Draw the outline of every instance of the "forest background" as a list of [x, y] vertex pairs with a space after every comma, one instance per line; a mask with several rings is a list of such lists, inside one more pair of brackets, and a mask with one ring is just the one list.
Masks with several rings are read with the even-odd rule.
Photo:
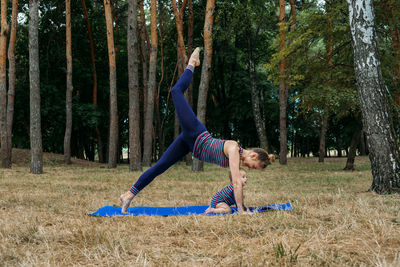
[[[351, 140], [361, 134], [361, 122], [354, 71], [349, 23], [348, 4], [344, 1], [290, 1], [284, 5], [284, 18], [277, 1], [219, 1], [210, 7], [210, 1], [160, 1], [151, 12], [150, 1], [139, 1], [136, 10], [136, 34], [138, 111], [134, 114], [139, 123], [139, 157], [134, 159], [140, 168], [157, 160], [179, 132], [169, 91], [182, 71], [182, 42], [187, 55], [197, 46], [204, 47], [205, 40], [211, 38], [212, 48], [210, 57], [208, 85], [201, 85], [203, 70], [196, 70], [191, 88], [187, 96], [195, 111], [202, 112], [206, 126], [215, 137], [236, 140], [244, 147], [260, 146], [282, 157], [280, 105], [282, 81], [287, 92], [287, 131], [286, 154], [293, 157], [320, 156], [320, 161], [331, 150], [336, 150], [338, 156], [349, 155]], [[92, 161], [110, 162], [110, 135], [116, 135], [116, 161], [123, 163], [122, 156], [129, 146], [129, 110], [128, 27], [129, 1], [122, 0], [106, 1], [82, 1], [72, 0], [70, 10], [72, 65], [72, 127], [70, 149], [71, 156]], [[40, 105], [42, 147], [44, 152], [65, 153], [67, 71], [66, 54], [66, 22], [65, 1], [39, 1], [39, 35]], [[377, 40], [383, 75], [393, 116], [394, 129], [398, 135], [400, 129], [398, 112], [399, 102], [399, 9], [395, 0], [374, 1]], [[29, 1], [19, 1], [15, 50], [16, 68], [14, 118], [12, 128], [12, 146], [18, 148], [30, 148], [29, 41]], [[115, 81], [110, 80], [110, 74], [105, 13], [105, 2], [111, 7], [115, 55]], [[206, 10], [213, 10], [211, 29], [212, 36], [207, 37], [204, 30]], [[368, 154], [363, 134], [357, 143], [359, 155]], [[110, 96], [116, 92], [117, 110], [110, 108]], [[202, 104], [199, 96], [202, 90], [206, 97], [206, 105]], [[10, 22], [12, 5], [8, 5], [8, 22]], [[282, 49], [281, 43], [283, 31], [286, 49]], [[155, 68], [154, 79], [151, 84], [151, 68]], [[116, 114], [114, 123], [110, 111]], [[286, 65], [281, 70], [283, 57]], [[155, 17], [156, 24], [149, 21]], [[114, 134], [109, 128], [117, 129]], [[146, 121], [151, 121], [147, 128]]]

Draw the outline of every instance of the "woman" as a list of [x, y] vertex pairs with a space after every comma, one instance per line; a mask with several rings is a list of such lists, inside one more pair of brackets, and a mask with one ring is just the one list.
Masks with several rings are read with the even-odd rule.
[[189, 86], [191, 82], [194, 68], [200, 65], [199, 55], [201, 50], [197, 47], [190, 57], [188, 65], [186, 69], [175, 86], [171, 89], [171, 93], [173, 101], [180, 124], [182, 132], [167, 149], [157, 163], [142, 174], [130, 190], [121, 195], [120, 198], [122, 205], [122, 212], [126, 212], [133, 198], [156, 177], [185, 156], [187, 153], [192, 152], [194, 157], [202, 161], [214, 163], [226, 168], [230, 167], [234, 189], [234, 194], [239, 214], [243, 214], [247, 213], [243, 208], [243, 195], [242, 184], [239, 169], [241, 164], [251, 169], [264, 169], [270, 162], [269, 157], [267, 152], [261, 148], [245, 149], [241, 148], [236, 141], [215, 139], [209, 134], [206, 128], [197, 118], [184, 96], [184, 92]]

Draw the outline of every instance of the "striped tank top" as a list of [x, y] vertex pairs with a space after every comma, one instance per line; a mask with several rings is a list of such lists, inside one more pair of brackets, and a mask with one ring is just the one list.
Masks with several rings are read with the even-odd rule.
[[234, 196], [234, 189], [233, 184], [230, 185], [225, 187], [220, 191], [215, 194], [211, 200], [211, 205], [209, 205], [213, 208], [215, 208], [217, 204], [223, 202], [227, 204], [229, 206], [236, 204], [236, 202]]
[[[225, 140], [217, 139], [212, 137], [208, 131], [205, 131], [198, 136], [194, 145], [193, 152], [193, 157], [194, 157], [202, 161], [210, 163], [214, 163], [222, 167], [229, 168], [229, 158], [225, 156], [224, 150], [224, 146]], [[243, 148], [240, 147], [239, 150], [240, 156], [243, 152]]]

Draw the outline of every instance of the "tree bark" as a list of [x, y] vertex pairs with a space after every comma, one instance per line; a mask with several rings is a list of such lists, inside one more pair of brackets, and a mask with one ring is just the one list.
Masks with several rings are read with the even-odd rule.
[[[171, 0], [172, 5], [175, 18], [175, 22], [177, 31], [177, 51], [178, 73], [178, 77], [180, 77], [183, 72], [185, 68], [185, 48], [183, 32], [183, 19], [184, 11], [186, 4], [186, 0], [184, 0], [183, 4], [181, 4], [178, 8], [176, 4], [176, 0]], [[178, 118], [176, 113], [175, 112], [174, 131], [174, 138], [176, 138], [179, 134], [179, 123]], [[186, 98], [187, 94], [185, 91], [185, 96]], [[179, 3], [181, 2], [180, 0]]]
[[[194, 22], [193, 7], [192, 0], [188, 0], [188, 27], [187, 46], [188, 46], [187, 53], [189, 55], [191, 55], [193, 51], [193, 40]], [[187, 100], [191, 107], [193, 107], [193, 83], [191, 83], [187, 91]]]
[[16, 79], [16, 69], [15, 50], [16, 40], [18, 11], [18, 0], [13, 0], [12, 7], [12, 18], [11, 31], [8, 51], [9, 69], [9, 85], [7, 107], [7, 126], [8, 148], [8, 155], [9, 165], [11, 168], [12, 156], [12, 135], [14, 112], [15, 85]]
[[365, 134], [362, 129], [361, 133], [360, 142], [360, 155], [363, 156], [367, 155], [367, 150], [366, 146]]
[[64, 162], [67, 164], [71, 164], [71, 143], [72, 121], [72, 94], [73, 90], [72, 77], [72, 63], [71, 40], [71, 5], [70, 7], [71, 2], [70, 0], [66, 0], [65, 4], [66, 6], [66, 58], [67, 64], [66, 87], [66, 124], [64, 140]]
[[113, 29], [113, 22], [111, 10], [111, 5], [110, 0], [104, 0], [107, 35], [108, 54], [109, 60], [109, 67], [110, 97], [109, 95], [110, 103], [110, 119], [109, 140], [108, 163], [108, 168], [116, 168], [117, 164], [118, 134], [118, 119], [117, 98], [116, 75], [116, 60], [114, 44]]
[[360, 125], [355, 131], [353, 135], [351, 140], [349, 154], [348, 152], [346, 164], [344, 170], [354, 170], [354, 163], [357, 149], [358, 143], [359, 145], [362, 129], [362, 128]]
[[[85, 0], [81, 0], [81, 4], [83, 9], [83, 13], [85, 18], [88, 32], [88, 36], [90, 44], [91, 57], [92, 67], [93, 87], [92, 92], [93, 90], [93, 103], [97, 109], [98, 100], [97, 102], [97, 73], [95, 61], [95, 55], [94, 44], [93, 35], [89, 18], [86, 6]], [[103, 163], [105, 162], [103, 154], [103, 147], [102, 143], [101, 136], [98, 126], [96, 125], [94, 131], [95, 129], [95, 133], [97, 141], [97, 145], [99, 162]]]
[[129, 87], [129, 171], [142, 171], [141, 158], [140, 129], [139, 95], [138, 78], [138, 45], [137, 26], [138, 28], [137, 19], [137, 0], [130, 0], [128, 4], [128, 30], [127, 34], [128, 50], [128, 65]]
[[[184, 13], [186, 6], [186, 0], [182, 2], [178, 0], [179, 6], [178, 8], [175, 0], [171, 0], [174, 13], [177, 32], [178, 37], [177, 40], [177, 50], [178, 72], [178, 77], [184, 72], [186, 63], [185, 49], [183, 29], [183, 19]], [[179, 123], [178, 118], [175, 112], [174, 135], [175, 139], [179, 134]], [[185, 157], [186, 165], [192, 165], [192, 156], [189, 152]], [[190, 97], [190, 93], [191, 91], [189, 87], [185, 92], [185, 96], [191, 106]], [[191, 26], [189, 21], [188, 35], [192, 29], [189, 27], [193, 27]]]
[[158, 6], [158, 10], [159, 14], [158, 16], [159, 20], [159, 30], [160, 46], [161, 68], [161, 75], [160, 79], [158, 83], [156, 98], [155, 103], [156, 123], [156, 127], [158, 140], [158, 151], [157, 151], [155, 156], [156, 156], [158, 160], [162, 155], [164, 151], [163, 140], [163, 133], [161, 117], [160, 112], [160, 106], [161, 86], [164, 79], [164, 35], [165, 29], [164, 18], [162, 10], [163, 10], [162, 3], [160, 2]]
[[[280, 153], [279, 160], [280, 164], [287, 164], [287, 101], [288, 93], [287, 86], [285, 80], [285, 76], [286, 60], [287, 59], [283, 58], [280, 64], [280, 85], [279, 90], [280, 122]], [[280, 28], [280, 51], [282, 52], [286, 49], [285, 40], [285, 33], [286, 29], [285, 24], [285, 0], [279, 0], [279, 7], [280, 13], [279, 18], [280, 24], [279, 22]]]
[[8, 149], [7, 126], [7, 115], [6, 117], [7, 109], [7, 83], [6, 74], [7, 42], [7, 38], [9, 31], [9, 27], [7, 23], [7, 0], [1, 0], [1, 20], [0, 43], [0, 143], [1, 145], [0, 150], [1, 162], [2, 168], [9, 168], [10, 166], [8, 158]]
[[11, 30], [9, 44], [8, 52], [9, 70], [9, 86], [8, 90], [7, 113], [7, 136], [8, 140], [7, 143], [8, 147], [7, 151], [7, 155], [9, 166], [11, 168], [12, 160], [12, 133], [14, 113], [15, 84], [16, 80], [16, 65], [15, 54], [16, 36], [17, 28], [18, 6], [18, 0], [13, 0], [12, 5], [12, 15]]
[[39, 50], [38, 29], [38, 12], [39, 0], [30, 0], [29, 3], [29, 67], [30, 89], [30, 136], [31, 158], [30, 172], [34, 174], [39, 174], [43, 173], [43, 162], [42, 139], [41, 129], [40, 88]]
[[178, 76], [180, 76], [183, 72], [185, 68], [185, 47], [183, 33], [183, 17], [184, 11], [186, 4], [186, 0], [184, 2], [179, 8], [179, 11], [176, 4], [176, 0], [171, 0], [174, 14], [175, 18], [175, 22], [177, 31], [177, 38], [178, 36], [177, 43], [178, 67]]
[[151, 0], [151, 4], [150, 8], [151, 12], [151, 42], [150, 57], [149, 68], [147, 102], [146, 106], [144, 134], [144, 141], [143, 164], [145, 166], [150, 166], [152, 157], [152, 145], [153, 131], [154, 103], [154, 99], [156, 80], [157, 51], [157, 44], [158, 40], [157, 33], [157, 5], [156, 0]]
[[[326, 0], [325, 5], [327, 14], [328, 28], [328, 37], [327, 50], [328, 66], [330, 70], [328, 81], [328, 86], [331, 87], [333, 86], [332, 76], [333, 68], [332, 56], [333, 50], [333, 28], [331, 14], [331, 8], [330, 1]], [[319, 158], [318, 162], [323, 163], [326, 152], [325, 150], [326, 142], [326, 133], [328, 128], [329, 110], [328, 108], [324, 108], [321, 124], [320, 142], [319, 149]], [[341, 156], [341, 151], [338, 150], [339, 156]]]
[[326, 131], [327, 133], [329, 115], [328, 112], [324, 112], [323, 117], [322, 115], [321, 126], [320, 136], [319, 151], [319, 158], [318, 162], [322, 163], [324, 160], [326, 152], [325, 148], [326, 146]]
[[[177, 64], [176, 64], [171, 80], [168, 90], [167, 100], [166, 103], [166, 108], [164, 109], [168, 110], [168, 108], [171, 92], [172, 87], [175, 80], [177, 69]], [[166, 111], [164, 114], [163, 120], [162, 118], [160, 129], [161, 127], [161, 133], [163, 133], [165, 124], [167, 117], [168, 113]], [[160, 150], [163, 151], [164, 151], [165, 145], [165, 134], [163, 134], [161, 135], [160, 146]]]
[[[187, 53], [189, 55], [191, 55], [193, 50], [193, 34], [194, 22], [193, 9], [192, 0], [188, 0], [188, 31], [187, 42], [188, 46]], [[191, 82], [189, 86], [189, 87], [185, 93], [185, 96], [190, 106], [193, 107], [193, 82]], [[190, 151], [185, 157], [185, 161], [187, 166], [192, 166], [193, 162], [192, 158], [192, 154]]]
[[[257, 133], [260, 143], [260, 147], [268, 151], [268, 142], [266, 134], [265, 118], [261, 108], [261, 103], [257, 86], [256, 79], [256, 61], [253, 48], [255, 44], [258, 37], [260, 27], [263, 22], [263, 17], [264, 13], [262, 13], [257, 24], [255, 32], [249, 26], [247, 29], [247, 44], [248, 66], [249, 78], [250, 82], [251, 92], [251, 96], [252, 110]], [[251, 22], [246, 15], [247, 24], [251, 26]]]
[[[202, 66], [201, 79], [199, 87], [199, 91], [197, 111], [197, 116], [199, 121], [206, 125], [207, 94], [209, 87], [210, 74], [212, 59], [213, 48], [212, 45], [212, 31], [214, 18], [215, 0], [207, 0], [205, 19], [204, 26], [204, 54]], [[193, 160], [192, 171], [203, 171], [203, 162], [196, 159]]]
[[352, 42], [354, 54], [354, 65], [357, 83], [359, 100], [363, 121], [363, 125], [367, 138], [372, 171], [373, 180], [370, 189], [380, 194], [389, 193], [400, 190], [400, 155], [396, 137], [392, 122], [385, 88], [381, 72], [380, 61], [378, 57], [376, 39], [376, 35], [374, 27], [374, 12], [371, 0], [348, 0], [349, 8], [350, 27], [352, 36]]
[[252, 49], [251, 38], [249, 35], [248, 40], [248, 64], [250, 80], [251, 90], [252, 109], [255, 123], [257, 132], [260, 142], [260, 147], [268, 151], [268, 142], [266, 134], [265, 120], [260, 108], [260, 101], [259, 97], [256, 83], [255, 70], [255, 63], [252, 54]]
[[148, 34], [146, 24], [146, 20], [144, 8], [144, 0], [139, 1], [140, 11], [140, 21], [141, 27], [140, 25], [141, 35], [141, 44], [142, 66], [142, 72], [143, 94], [143, 118], [146, 118], [147, 104], [148, 81], [148, 67], [149, 49], [150, 51], [149, 45]]
[[295, 28], [296, 28], [297, 16], [294, 0], [289, 0], [291, 8], [291, 13], [290, 30], [292, 32], [294, 32]]
[[85, 0], [81, 0], [81, 4], [83, 9], [83, 13], [85, 18], [86, 23], [88, 32], [88, 36], [90, 45], [91, 57], [92, 67], [93, 87], [92, 92], [93, 90], [93, 104], [97, 106], [97, 74], [95, 60], [95, 55], [94, 46], [93, 35], [89, 18], [85, 2]]

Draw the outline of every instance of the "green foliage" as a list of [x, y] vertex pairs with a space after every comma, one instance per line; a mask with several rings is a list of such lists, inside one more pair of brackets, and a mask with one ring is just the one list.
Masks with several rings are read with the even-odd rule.
[[[213, 35], [213, 58], [206, 119], [206, 126], [216, 137], [238, 140], [243, 147], [259, 146], [252, 112], [249, 73], [249, 54], [253, 57], [256, 68], [256, 83], [259, 97], [262, 101], [261, 108], [267, 128], [267, 137], [273, 152], [279, 153], [279, 98], [278, 94], [279, 62], [286, 57], [288, 64], [284, 77], [289, 85], [288, 116], [288, 144], [302, 156], [317, 151], [321, 112], [330, 112], [327, 144], [331, 147], [336, 147], [339, 139], [347, 145], [354, 129], [352, 122], [359, 119], [349, 115], [353, 113], [358, 114], [358, 104], [352, 58], [352, 50], [348, 22], [347, 5], [344, 0], [332, 1], [328, 7], [315, 1], [295, 1], [297, 14], [296, 28], [294, 32], [287, 31], [287, 50], [279, 51], [278, 3], [272, 0], [264, 1], [224, 1], [216, 2]], [[83, 146], [95, 146], [96, 138], [93, 128], [98, 127], [105, 148], [108, 140], [108, 102], [109, 90], [108, 55], [103, 0], [86, 1], [94, 39], [98, 88], [98, 106], [93, 106], [93, 89], [92, 66], [87, 28], [80, 1], [71, 1], [72, 19], [73, 93], [73, 117], [72, 150], [73, 156], [82, 156]], [[40, 14], [39, 37], [43, 150], [62, 153], [65, 124], [65, 94], [66, 72], [65, 49], [65, 6], [63, 1], [50, 0], [40, 2]], [[178, 78], [173, 76], [176, 64], [176, 27], [170, 1], [158, 1], [162, 15], [157, 19], [164, 39], [159, 38], [157, 73], [157, 85], [161, 78], [161, 58], [160, 45], [162, 41], [164, 52], [164, 75], [160, 87], [159, 107], [161, 119], [165, 118], [164, 133], [167, 145], [173, 141], [174, 108], [169, 95], [170, 86]], [[29, 96], [28, 1], [21, 0], [20, 10], [26, 17], [19, 22], [16, 49], [17, 73], [13, 137], [14, 147], [29, 148]], [[125, 148], [128, 144], [128, 83], [126, 38], [127, 0], [114, 1], [115, 39], [117, 62], [117, 79], [119, 122], [119, 146]], [[377, 3], [375, 8], [379, 50], [382, 62], [382, 72], [389, 91], [394, 92], [393, 76], [395, 64], [388, 27], [381, 4]], [[206, 1], [193, 1], [194, 20], [194, 46], [203, 46], [203, 26]], [[193, 82], [193, 102], [196, 110], [201, 68], [195, 71]], [[333, 39], [332, 67], [329, 63], [329, 38]], [[139, 67], [139, 86], [143, 87], [141, 61]], [[187, 10], [184, 19], [184, 32], [187, 33]], [[291, 20], [289, 14], [286, 19], [287, 29]], [[149, 19], [147, 0], [145, 4], [147, 19]], [[328, 21], [332, 21], [332, 28], [328, 27]]]

